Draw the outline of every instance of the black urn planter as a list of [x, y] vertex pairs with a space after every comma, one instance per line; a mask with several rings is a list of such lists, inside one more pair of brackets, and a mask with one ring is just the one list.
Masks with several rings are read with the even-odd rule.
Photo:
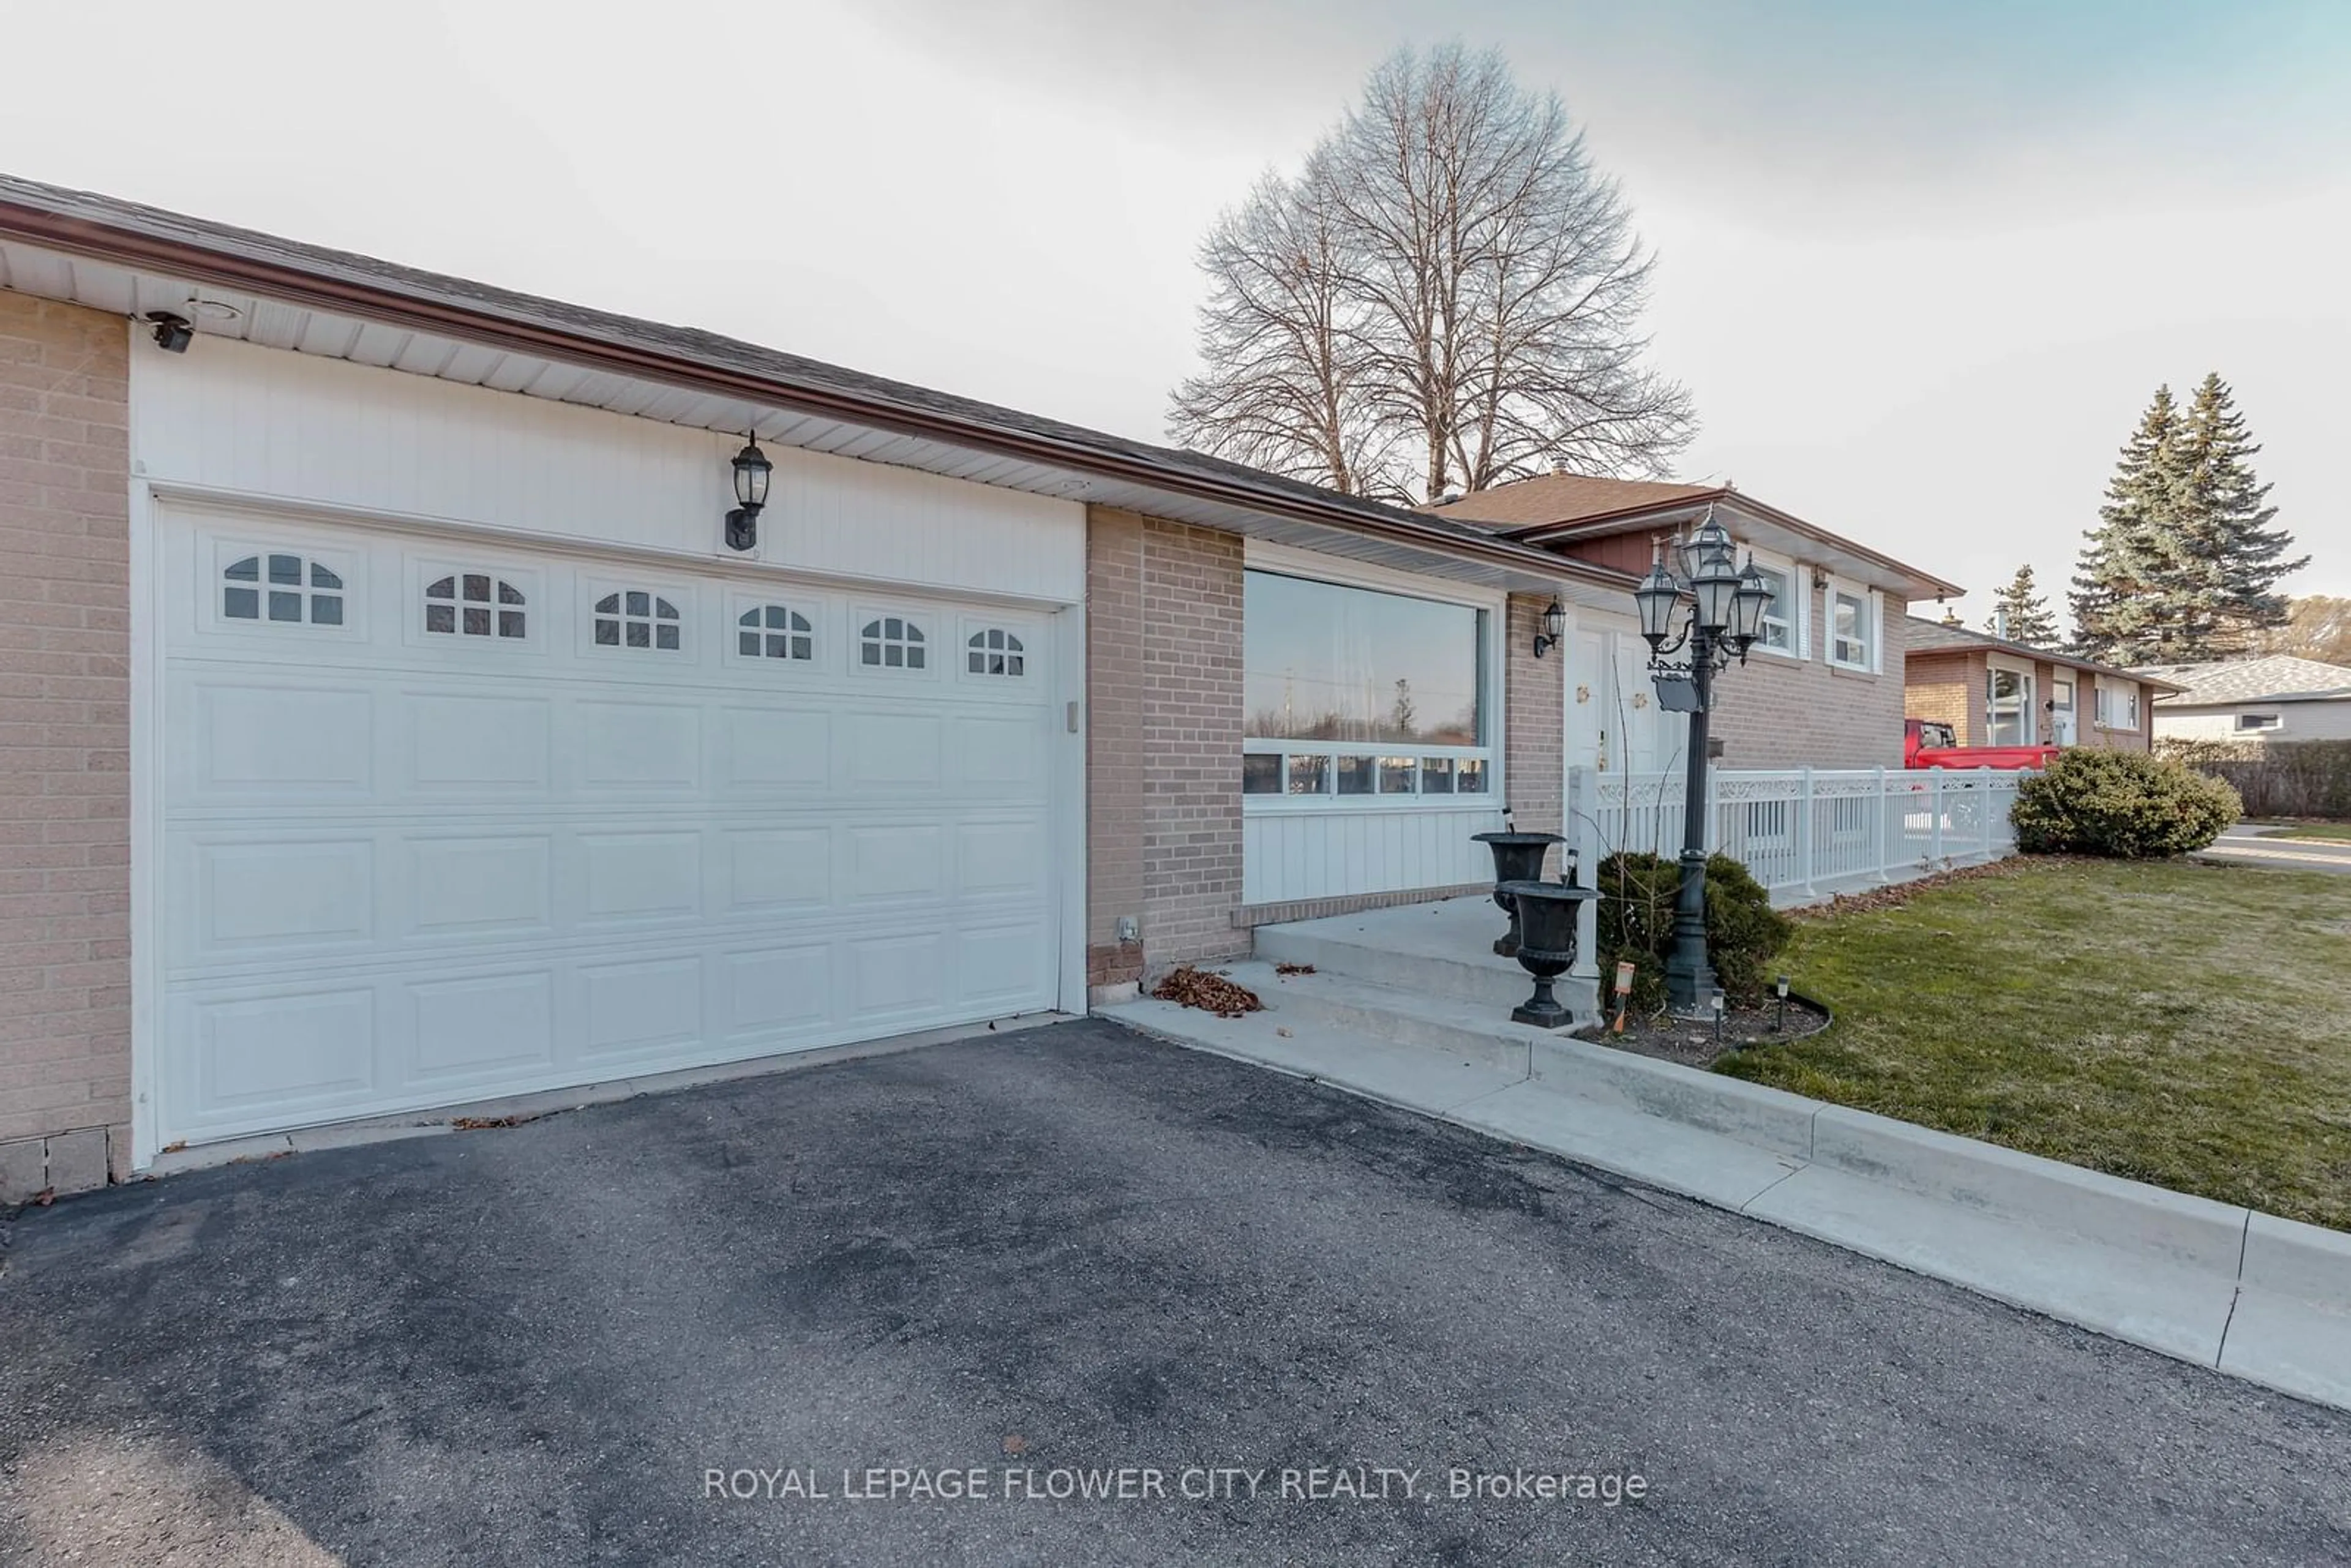
[[1552, 991], [1553, 979], [1572, 967], [1577, 956], [1577, 922], [1580, 904], [1599, 895], [1595, 889], [1525, 879], [1504, 883], [1497, 892], [1507, 892], [1513, 899], [1520, 941], [1516, 955], [1519, 964], [1536, 978], [1532, 997], [1511, 1012], [1512, 1020], [1547, 1029], [1564, 1028], [1571, 1020], [1570, 1011], [1557, 1001]]
[[1562, 835], [1543, 832], [1490, 831], [1473, 834], [1473, 841], [1489, 844], [1497, 865], [1494, 902], [1510, 916], [1509, 931], [1492, 944], [1494, 954], [1508, 957], [1519, 952], [1521, 932], [1520, 915], [1505, 889], [1510, 883], [1540, 880], [1545, 855], [1551, 846], [1566, 842]]

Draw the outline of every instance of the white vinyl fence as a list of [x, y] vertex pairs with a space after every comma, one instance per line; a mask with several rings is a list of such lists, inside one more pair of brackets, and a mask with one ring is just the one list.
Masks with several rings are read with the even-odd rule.
[[[1780, 905], [1798, 904], [1956, 866], [2002, 858], [2016, 852], [2011, 814], [2023, 770], [1871, 769], [1715, 770], [1709, 773], [1708, 848], [1741, 861]], [[1612, 774], [1574, 768], [1569, 776], [1571, 831], [1585, 867], [1617, 851], [1676, 856], [1682, 851], [1684, 774]]]

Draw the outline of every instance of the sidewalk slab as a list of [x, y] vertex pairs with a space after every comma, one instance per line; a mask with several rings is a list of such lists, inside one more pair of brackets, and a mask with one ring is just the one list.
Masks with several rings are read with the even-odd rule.
[[1742, 1209], [1749, 1215], [2016, 1305], [2207, 1366], [2217, 1365], [2236, 1291], [2233, 1276], [2165, 1257], [2103, 1246], [2074, 1234], [1938, 1198], [1849, 1171], [1813, 1164], [1760, 1195]]
[[1446, 1113], [1443, 1119], [1723, 1207], [1740, 1209], [1802, 1166], [1798, 1162], [1699, 1128], [1675, 1125], [1635, 1110], [1578, 1099], [1533, 1083], [1520, 1083], [1475, 1099]]

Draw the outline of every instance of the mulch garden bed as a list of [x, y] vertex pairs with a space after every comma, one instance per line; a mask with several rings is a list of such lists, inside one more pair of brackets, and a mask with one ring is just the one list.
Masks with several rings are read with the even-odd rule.
[[1732, 1007], [1723, 1012], [1719, 1038], [1713, 1023], [1687, 1023], [1666, 1015], [1646, 1018], [1628, 1014], [1622, 1034], [1612, 1032], [1605, 1025], [1574, 1031], [1578, 1037], [1614, 1048], [1703, 1069], [1742, 1047], [1780, 1042], [1817, 1033], [1832, 1021], [1825, 1011], [1792, 995], [1786, 1004], [1783, 1025], [1776, 999], [1756, 1008]]

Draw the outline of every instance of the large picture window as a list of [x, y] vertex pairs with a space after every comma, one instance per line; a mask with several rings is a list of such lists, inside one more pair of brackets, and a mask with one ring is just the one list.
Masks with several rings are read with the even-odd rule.
[[1491, 725], [1487, 663], [1488, 612], [1480, 608], [1252, 570], [1244, 578], [1245, 794], [1395, 801], [1398, 797], [1489, 795]]

